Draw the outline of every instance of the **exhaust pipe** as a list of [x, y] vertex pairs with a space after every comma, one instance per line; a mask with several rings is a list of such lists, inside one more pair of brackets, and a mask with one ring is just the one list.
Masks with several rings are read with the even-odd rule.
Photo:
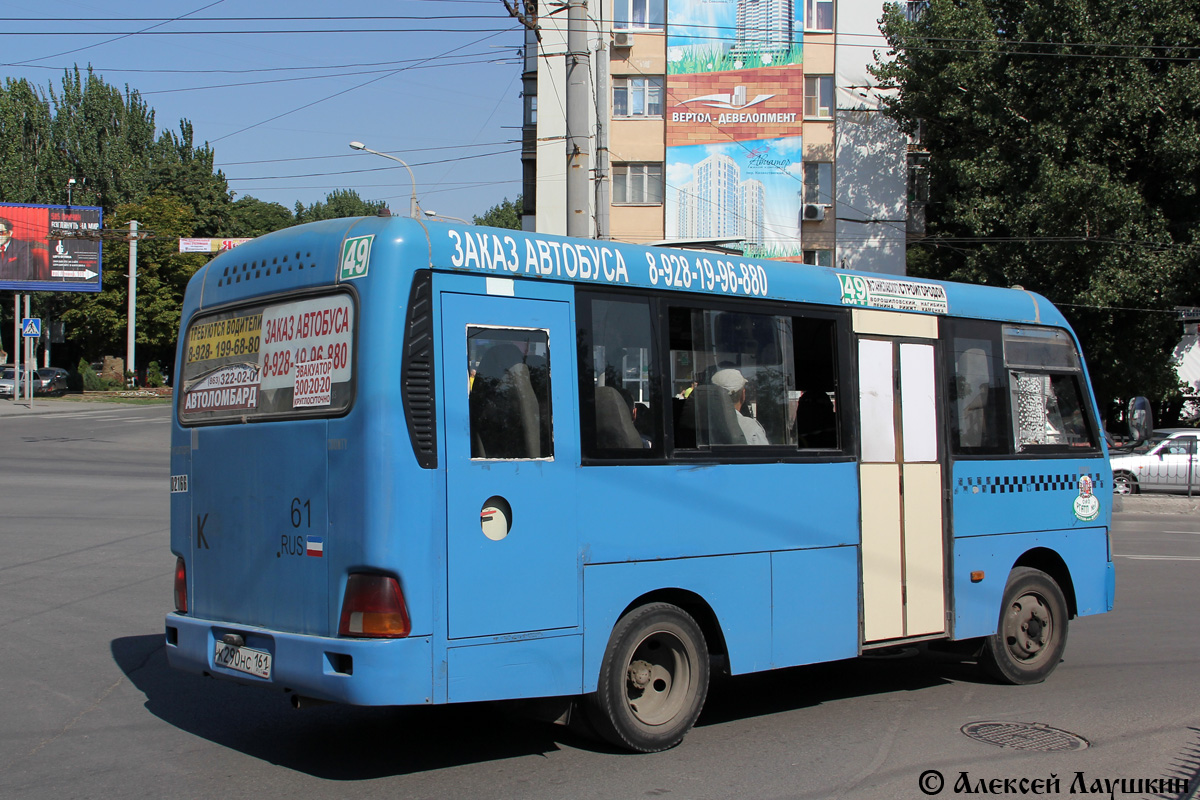
[[291, 697], [291, 704], [293, 708], [298, 710], [308, 708], [324, 705], [332, 704], [332, 701], [330, 701], [302, 696], [294, 693]]

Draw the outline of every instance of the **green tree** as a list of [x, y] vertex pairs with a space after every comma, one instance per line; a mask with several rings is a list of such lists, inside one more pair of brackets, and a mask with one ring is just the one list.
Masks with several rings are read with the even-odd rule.
[[[184, 292], [191, 277], [207, 260], [204, 254], [182, 254], [178, 252], [178, 238], [190, 236], [195, 224], [192, 209], [178, 198], [157, 193], [138, 203], [124, 204], [115, 209], [113, 227], [127, 227], [130, 220], [139, 220], [139, 232], [149, 237], [139, 240], [137, 254], [137, 293], [136, 314], [137, 360], [142, 365], [154, 360], [164, 363], [173, 363]], [[129, 243], [121, 240], [105, 242], [104, 288], [102, 292], [77, 296], [62, 314], [68, 339], [77, 343], [94, 355], [125, 352], [127, 329]]]
[[296, 223], [292, 212], [280, 204], [266, 202], [250, 196], [243, 196], [233, 203], [230, 209], [227, 233], [234, 237], [254, 237], [285, 228]]
[[1020, 285], [1044, 294], [1060, 306], [1082, 339], [1096, 393], [1101, 400], [1135, 394], [1167, 395], [1177, 387], [1168, 359], [1180, 331], [1169, 310], [1177, 303], [1197, 303], [1197, 224], [1200, 220], [1200, 71], [1193, 53], [1200, 42], [1200, 2], [1085, 0], [933, 0], [913, 19], [898, 5], [886, 11], [882, 27], [896, 56], [880, 62], [874, 71], [884, 85], [898, 90], [886, 109], [910, 134], [922, 127], [922, 142], [929, 152], [928, 254], [909, 263], [913, 274], [1005, 286]]
[[214, 151], [207, 143], [197, 147], [193, 141], [193, 126], [189, 120], [180, 120], [180, 132], [164, 131], [156, 141], [153, 151], [151, 185], [154, 193], [174, 196], [192, 208], [195, 229], [189, 235], [201, 237], [213, 237], [221, 235], [227, 228], [232, 200], [224, 173], [214, 169]]
[[505, 198], [498, 204], [490, 208], [482, 215], [473, 215], [473, 222], [478, 225], [521, 230], [522, 200], [522, 195], [518, 194], [515, 200], [511, 201]]
[[33, 203], [48, 202], [43, 190], [49, 179], [47, 173], [54, 168], [56, 157], [51, 136], [51, 124], [53, 117], [49, 101], [40, 91], [24, 79], [16, 80], [9, 78], [0, 92], [0, 185], [3, 189], [2, 200], [6, 202]]
[[386, 203], [382, 201], [365, 201], [353, 190], [335, 190], [327, 195], [324, 202], [319, 201], [307, 207], [298, 201], [295, 208], [295, 219], [298, 224], [322, 220], [361, 216], [372, 216], [378, 214], [381, 209], [386, 208]]
[[124, 94], [88, 70], [85, 78], [77, 67], [65, 74], [59, 90], [49, 89], [53, 117], [51, 128], [52, 147], [59, 157], [46, 172], [47, 181], [37, 188], [43, 197], [60, 201], [68, 178], [76, 177], [79, 182], [72, 198], [75, 204], [100, 205], [109, 214], [119, 205], [148, 195], [151, 187], [151, 161], [155, 140], [154, 113], [136, 91], [126, 88]]

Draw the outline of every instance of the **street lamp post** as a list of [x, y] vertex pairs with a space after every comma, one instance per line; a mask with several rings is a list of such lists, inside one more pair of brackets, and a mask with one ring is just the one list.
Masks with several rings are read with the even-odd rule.
[[70, 178], [67, 183], [68, 201], [67, 205], [69, 208], [72, 204], [72, 190], [77, 181], [75, 178]]
[[421, 219], [421, 211], [417, 200], [415, 176], [407, 163], [398, 157], [368, 148], [361, 142], [354, 141], [348, 144], [353, 149], [370, 153], [398, 162], [408, 170], [412, 184], [412, 192], [410, 202], [410, 217], [417, 219]]
[[431, 219], [436, 219], [456, 221], [468, 225], [472, 224], [464, 219], [447, 215], [441, 214], [431, 210], [424, 210], [424, 214]]

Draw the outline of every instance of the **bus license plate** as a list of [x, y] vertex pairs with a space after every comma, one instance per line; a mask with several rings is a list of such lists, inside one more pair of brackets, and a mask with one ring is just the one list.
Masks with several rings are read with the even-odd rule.
[[272, 656], [268, 652], [227, 644], [221, 641], [215, 642], [214, 661], [216, 665], [262, 678], [271, 678]]

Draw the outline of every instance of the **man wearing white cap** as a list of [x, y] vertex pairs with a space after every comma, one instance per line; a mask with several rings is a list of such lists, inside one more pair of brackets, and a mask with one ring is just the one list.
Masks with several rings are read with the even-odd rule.
[[712, 377], [711, 382], [715, 385], [729, 392], [741, 430], [748, 444], [755, 445], [764, 445], [769, 444], [764, 428], [757, 420], [742, 413], [741, 409], [745, 401], [745, 386], [747, 381], [738, 369], [728, 368], [717, 371]]

